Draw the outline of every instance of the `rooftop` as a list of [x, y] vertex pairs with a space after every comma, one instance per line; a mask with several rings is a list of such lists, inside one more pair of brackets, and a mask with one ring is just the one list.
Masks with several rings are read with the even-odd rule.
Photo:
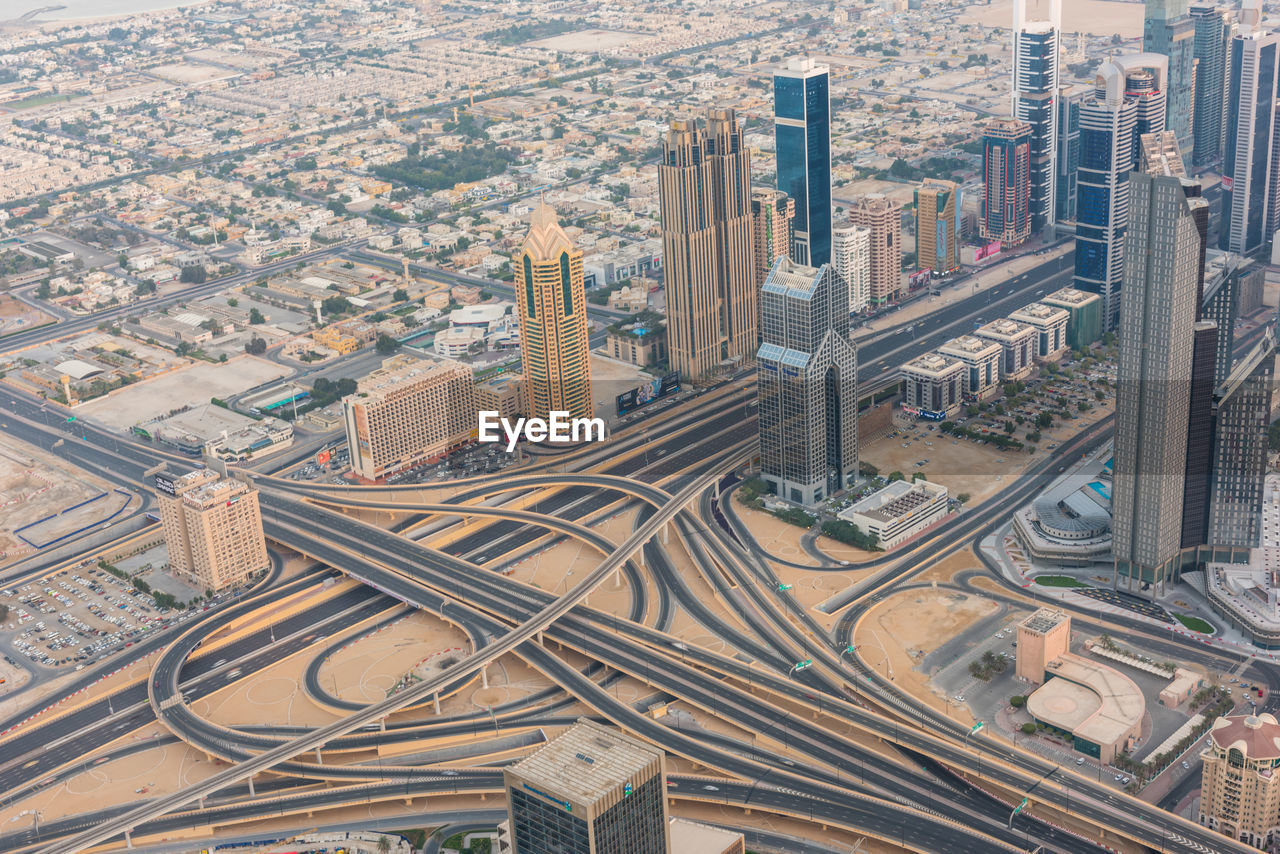
[[1025, 619], [1020, 625], [1028, 630], [1043, 634], [1065, 622], [1069, 624], [1070, 617], [1063, 612], [1047, 608], [1043, 608], [1038, 610]]
[[627, 735], [620, 731], [580, 718], [572, 727], [531, 755], [510, 768], [511, 773], [529, 784], [582, 804], [591, 804], [663, 758], [663, 752], [650, 744]]
[[1280, 759], [1280, 724], [1274, 716], [1268, 713], [1257, 715], [1233, 716], [1218, 718], [1211, 730], [1211, 736], [1216, 746], [1225, 749], [1235, 747], [1243, 752], [1247, 758], [1255, 760], [1273, 760]]
[[1084, 305], [1092, 301], [1099, 301], [1100, 297], [1096, 294], [1086, 292], [1071, 288], [1064, 288], [1045, 297], [1042, 301], [1049, 304], [1059, 304], [1074, 307]]
[[1145, 698], [1136, 684], [1125, 675], [1106, 665], [1072, 653], [1066, 653], [1045, 665], [1047, 681], [1028, 698], [1027, 709], [1036, 719], [1071, 732], [1075, 735], [1100, 745], [1116, 744], [1139, 727], [1145, 712]]
[[903, 369], [920, 373], [938, 375], [955, 370], [963, 370], [964, 366], [960, 360], [934, 352], [918, 357], [905, 365]]

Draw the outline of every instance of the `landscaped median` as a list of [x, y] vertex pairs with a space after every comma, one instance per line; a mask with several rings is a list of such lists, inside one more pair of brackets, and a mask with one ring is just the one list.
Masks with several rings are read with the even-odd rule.
[[1050, 587], [1067, 588], [1088, 588], [1092, 586], [1069, 576], [1057, 575], [1041, 575], [1033, 578], [1034, 583], [1044, 586]]

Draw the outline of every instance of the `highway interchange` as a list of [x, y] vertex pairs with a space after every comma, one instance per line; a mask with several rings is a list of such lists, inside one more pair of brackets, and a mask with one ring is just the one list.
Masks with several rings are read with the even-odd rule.
[[[186, 623], [151, 635], [131, 655], [157, 654], [147, 678], [45, 724], [39, 719], [0, 740], [0, 786], [7, 804], [72, 776], [92, 761], [141, 748], [116, 741], [160, 720], [173, 736], [224, 763], [225, 770], [181, 792], [0, 834], [2, 851], [72, 852], [130, 831], [137, 838], [294, 812], [302, 816], [340, 804], [400, 800], [428, 813], [434, 795], [500, 790], [500, 777], [492, 768], [369, 761], [372, 744], [422, 744], [491, 727], [496, 740], [559, 724], [575, 699], [606, 719], [697, 763], [715, 780], [673, 776], [673, 799], [752, 806], [875, 837], [918, 851], [1093, 851], [1131, 839], [1153, 850], [1242, 851], [1248, 848], [1002, 742], [979, 735], [902, 693], [845, 650], [855, 621], [890, 590], [910, 588], [914, 576], [983, 535], [1052, 479], [1059, 463], [1105, 441], [1110, 424], [1104, 421], [1059, 449], [999, 499], [961, 515], [918, 545], [871, 562], [880, 570], [852, 593], [832, 634], [778, 587], [777, 577], [754, 541], [724, 509], [734, 480], [726, 476], [749, 455], [755, 429], [749, 377], [706, 393], [664, 417], [661, 430], [643, 420], [598, 449], [555, 455], [516, 472], [480, 479], [441, 503], [416, 486], [369, 489], [309, 485], [256, 473], [267, 534], [272, 546], [316, 561], [305, 575], [284, 582], [274, 571], [249, 591]], [[352, 622], [393, 620], [411, 608], [425, 609], [460, 627], [475, 651], [431, 681], [369, 707], [338, 702], [317, 684], [318, 664]], [[228, 728], [198, 717], [191, 704], [288, 655], [312, 654], [304, 688], [343, 718], [321, 732], [266, 726]], [[145, 472], [163, 460], [179, 471], [190, 462], [82, 423], [70, 424], [38, 401], [13, 395], [5, 431], [113, 481], [146, 490]], [[1002, 316], [1042, 290], [1063, 286], [1065, 268], [1056, 260], [1004, 287], [946, 306], [908, 332], [881, 334], [864, 347], [864, 390], [893, 380], [893, 365], [962, 331], [975, 315]], [[466, 716], [431, 715], [433, 698], [452, 694], [503, 653], [522, 657], [555, 685], [529, 700]], [[600, 553], [600, 568], [560, 596], [523, 585], [495, 571], [559, 538], [574, 538]], [[236, 615], [252, 615], [337, 573], [360, 582], [313, 607], [251, 630], [211, 652], [200, 645]], [[753, 735], [748, 744], [706, 731], [690, 732], [644, 713], [648, 703], [675, 699]], [[1222, 652], [1171, 640], [1134, 621], [1108, 617], [1139, 635], [1146, 646], [1219, 669], [1238, 663]], [[677, 608], [738, 652], [734, 656], [679, 641], [669, 632]], [[617, 575], [631, 596], [626, 614], [610, 614], [587, 606], [591, 591]], [[731, 617], [704, 601], [671, 559], [671, 540], [680, 544]], [[633, 535], [621, 546], [592, 531], [593, 522], [636, 507]], [[625, 704], [607, 689], [624, 674], [649, 686], [643, 704]], [[394, 510], [402, 518], [392, 531], [358, 520], [356, 510]], [[1033, 814], [1009, 821], [1010, 803], [1035, 787]], [[1257, 683], [1275, 685], [1274, 668], [1255, 663], [1246, 672]], [[100, 677], [97, 667], [72, 682], [68, 695]], [[815, 666], [793, 674], [793, 664], [808, 657]], [[1012, 588], [1003, 597], [1026, 604]]]

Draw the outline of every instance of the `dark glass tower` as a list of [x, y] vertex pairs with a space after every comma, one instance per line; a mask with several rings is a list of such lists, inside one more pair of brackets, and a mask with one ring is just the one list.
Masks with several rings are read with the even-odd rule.
[[1058, 112], [1054, 104], [1059, 92], [1059, 49], [1061, 30], [1061, 0], [1051, 0], [1049, 21], [1031, 21], [1027, 19], [1028, 0], [1014, 0], [1013, 51], [1013, 96], [1012, 109], [1014, 117], [1031, 125], [1030, 158], [1030, 211], [1032, 231], [1037, 232], [1054, 223], [1057, 212], [1055, 198], [1058, 173], [1056, 162], [1058, 155]]
[[1196, 61], [1193, 120], [1193, 161], [1197, 166], [1216, 162], [1222, 155], [1223, 117], [1227, 79], [1227, 61], [1231, 35], [1231, 12], [1225, 7], [1212, 4], [1196, 4], [1189, 9], [1194, 26], [1194, 57]]
[[1259, 30], [1256, 17], [1242, 21], [1241, 32], [1232, 39], [1222, 176], [1224, 225], [1221, 232], [1221, 248], [1243, 254], [1253, 253], [1268, 242], [1274, 229], [1268, 222], [1273, 193], [1272, 154], [1277, 86], [1277, 61], [1280, 56], [1280, 35]]
[[809, 58], [791, 59], [784, 69], [775, 72], [774, 81], [777, 188], [796, 201], [793, 259], [802, 264], [820, 266], [830, 262], [832, 240], [829, 70]]
[[848, 288], [827, 264], [819, 268], [798, 265], [785, 258], [777, 259], [760, 294], [762, 342], [757, 355], [761, 475], [779, 497], [810, 507], [848, 486], [858, 472], [856, 373], [857, 358], [855, 345], [849, 339]]
[[1159, 54], [1168, 58], [1167, 94], [1169, 103], [1169, 129], [1175, 132], [1180, 150], [1188, 154], [1192, 149], [1192, 97], [1195, 81], [1195, 24], [1188, 14], [1187, 0], [1145, 0], [1143, 51]]

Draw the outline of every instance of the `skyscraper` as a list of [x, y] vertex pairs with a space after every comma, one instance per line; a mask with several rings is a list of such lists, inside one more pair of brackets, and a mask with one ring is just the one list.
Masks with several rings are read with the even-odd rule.
[[1214, 392], [1214, 460], [1209, 505], [1209, 544], [1217, 546], [1259, 547], [1264, 481], [1267, 470], [1267, 429], [1270, 422], [1276, 349], [1274, 330], [1268, 328], [1262, 338], [1232, 370], [1227, 381]]
[[917, 268], [921, 270], [931, 270], [936, 274], [951, 272], [959, 267], [959, 251], [960, 241], [958, 212], [961, 206], [961, 191], [954, 181], [930, 178], [925, 180], [915, 191], [914, 196], [917, 221]]
[[869, 305], [880, 306], [896, 300], [901, 296], [902, 272], [901, 204], [882, 195], [872, 194], [859, 197], [851, 207], [849, 216], [852, 224], [869, 229], [870, 256]]
[[1000, 240], [1005, 247], [1014, 247], [1026, 241], [1031, 232], [1030, 201], [1030, 158], [1032, 127], [1028, 123], [1010, 118], [989, 120], [984, 129], [984, 194], [980, 227], [980, 235], [987, 240]]
[[1123, 258], [1124, 238], [1129, 212], [1129, 173], [1133, 166], [1138, 103], [1125, 95], [1125, 69], [1113, 60], [1101, 65], [1096, 75], [1097, 87], [1093, 95], [1082, 105], [1080, 117], [1081, 151], [1077, 188], [1078, 197], [1074, 288], [1098, 294], [1103, 302], [1102, 310], [1103, 330], [1108, 331], [1116, 327], [1120, 309], [1120, 287], [1124, 274]]
[[749, 152], [742, 146], [742, 134], [733, 110], [711, 110], [704, 128], [692, 119], [675, 119], [665, 140], [662, 160], [658, 168], [660, 208], [668, 316], [667, 334], [671, 366], [689, 380], [707, 379], [720, 365], [749, 359], [757, 344], [757, 291], [753, 245]]
[[521, 326], [521, 356], [531, 417], [547, 418], [552, 411], [565, 412], [571, 417], [590, 417], [593, 409], [590, 379], [589, 349], [582, 251], [575, 246], [557, 220], [555, 211], [543, 202], [533, 212], [527, 237], [513, 259], [518, 312]]
[[1193, 146], [1192, 120], [1195, 67], [1195, 24], [1188, 14], [1187, 0], [1145, 0], [1143, 51], [1164, 55], [1168, 60], [1167, 88], [1169, 107], [1169, 128], [1175, 132], [1180, 150], [1185, 154], [1190, 154]]
[[1193, 119], [1193, 161], [1197, 166], [1216, 162], [1222, 155], [1223, 131], [1223, 116], [1226, 103], [1227, 65], [1233, 28], [1233, 13], [1227, 7], [1213, 4], [1197, 4], [1190, 7], [1190, 14], [1194, 27], [1194, 44], [1195, 72]]
[[1184, 477], [1181, 548], [1186, 549], [1205, 544], [1207, 540], [1210, 486], [1213, 463], [1213, 441], [1214, 363], [1218, 332], [1217, 324], [1212, 321], [1200, 321], [1193, 326], [1193, 350]]
[[868, 304], [870, 291], [871, 237], [870, 229], [847, 222], [835, 224], [833, 231], [833, 242], [832, 265], [836, 273], [848, 288], [849, 308], [851, 313], [864, 311]]
[[1121, 297], [1124, 322], [1118, 328], [1119, 346], [1113, 488], [1113, 545], [1117, 583], [1157, 594], [1177, 569], [1182, 533], [1183, 494], [1189, 414], [1201, 236], [1195, 209], [1208, 203], [1189, 193], [1180, 168], [1159, 168], [1166, 158], [1150, 157], [1153, 173], [1134, 171], [1129, 178], [1130, 206]]
[[1058, 152], [1056, 161], [1057, 183], [1055, 194], [1058, 221], [1075, 221], [1077, 214], [1077, 175], [1080, 159], [1080, 110], [1090, 90], [1083, 86], [1060, 87], [1057, 104], [1058, 116]]
[[847, 290], [828, 264], [818, 268], [799, 265], [784, 257], [776, 262], [761, 293], [761, 343], [757, 356], [761, 476], [780, 498], [811, 507], [848, 486], [858, 473], [857, 412], [857, 353], [849, 337]]
[[790, 254], [794, 235], [795, 201], [782, 191], [754, 187], [751, 194], [751, 206], [754, 236], [754, 263], [757, 287], [762, 286], [776, 259]]
[[267, 569], [270, 564], [265, 542], [257, 489], [245, 481], [220, 477], [213, 469], [204, 468], [176, 477], [161, 472], [155, 479], [157, 504], [168, 550], [169, 570], [202, 590], [218, 591], [244, 582], [255, 573]]
[[829, 69], [806, 57], [790, 59], [784, 68], [774, 73], [774, 100], [777, 186], [796, 201], [794, 250], [791, 257], [801, 264], [819, 266], [829, 262], [831, 249], [831, 183]]
[[1013, 116], [1032, 125], [1030, 145], [1030, 202], [1031, 230], [1037, 232], [1054, 223], [1056, 214], [1057, 140], [1058, 115], [1054, 102], [1059, 90], [1060, 65], [1059, 48], [1061, 29], [1061, 0], [1050, 0], [1050, 12], [1048, 21], [1033, 21], [1027, 19], [1029, 0], [1013, 0], [1013, 35], [1012, 112]]
[[514, 854], [665, 854], [671, 850], [666, 803], [665, 757], [661, 750], [624, 732], [583, 719], [531, 755], [502, 771], [508, 806], [508, 828]]
[[1280, 55], [1280, 35], [1260, 30], [1260, 13], [1255, 0], [1248, 0], [1242, 10], [1240, 30], [1231, 41], [1222, 177], [1224, 223], [1221, 233], [1221, 248], [1246, 255], [1260, 248], [1271, 239], [1273, 229], [1268, 221], [1274, 197], [1272, 152], [1275, 123], [1275, 106]]

